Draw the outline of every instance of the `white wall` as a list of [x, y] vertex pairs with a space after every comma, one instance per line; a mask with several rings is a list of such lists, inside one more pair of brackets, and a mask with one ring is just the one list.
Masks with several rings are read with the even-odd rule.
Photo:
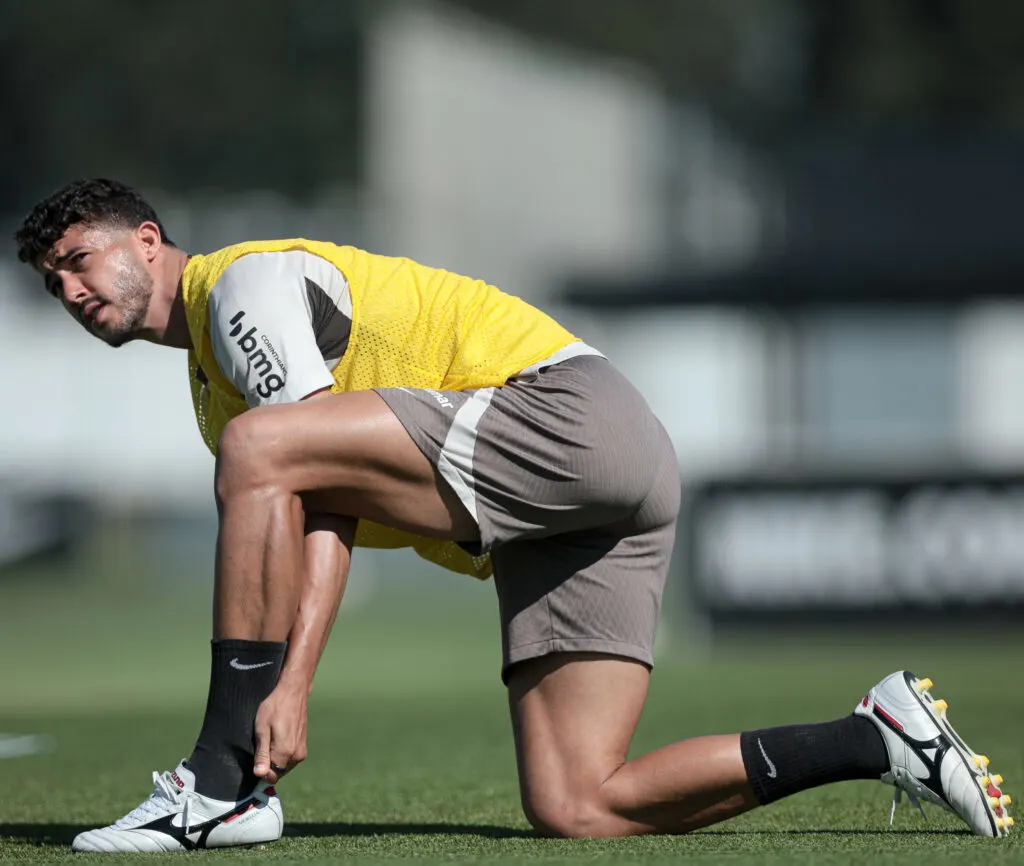
[[376, 210], [377, 236], [415, 259], [482, 278], [530, 299], [545, 295], [563, 273], [606, 268], [617, 270], [664, 254], [663, 221], [658, 204], [668, 107], [657, 88], [636, 70], [551, 48], [441, 5], [396, 6], [377, 19], [367, 48], [370, 74], [368, 147], [369, 167], [368, 192]]
[[980, 466], [996, 469], [1006, 467], [1020, 468], [1024, 463], [1024, 321], [1024, 305], [1017, 303], [994, 303], [984, 305], [965, 314], [957, 325], [957, 343], [960, 376], [955, 384], [958, 400], [959, 437], [967, 458]]

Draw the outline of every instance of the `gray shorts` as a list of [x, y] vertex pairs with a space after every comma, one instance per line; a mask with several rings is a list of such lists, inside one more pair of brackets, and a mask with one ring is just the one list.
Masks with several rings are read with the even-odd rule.
[[480, 532], [480, 551], [491, 554], [502, 622], [503, 679], [512, 664], [556, 652], [599, 652], [628, 657], [652, 666], [654, 636], [673, 544], [680, 497], [678, 466], [670, 439], [636, 388], [603, 357], [583, 356], [564, 361], [495, 388], [454, 391], [396, 388], [376, 389], [477, 522]]

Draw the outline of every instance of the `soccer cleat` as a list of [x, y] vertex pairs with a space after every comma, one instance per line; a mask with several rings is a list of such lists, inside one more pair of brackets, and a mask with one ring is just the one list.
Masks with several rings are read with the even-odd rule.
[[881, 780], [896, 787], [890, 819], [891, 824], [903, 791], [907, 793], [912, 804], [923, 812], [918, 799], [934, 803], [956, 814], [969, 825], [974, 834], [986, 836], [1006, 836], [1014, 823], [1006, 808], [1012, 800], [997, 787], [1002, 783], [1002, 776], [987, 773], [989, 758], [973, 752], [959, 736], [946, 718], [947, 702], [933, 699], [928, 690], [933, 686], [931, 679], [919, 679], [906, 670], [889, 675], [873, 688], [855, 709], [855, 714], [871, 719], [882, 735], [890, 760], [890, 771], [881, 776]]
[[249, 845], [274, 841], [282, 837], [283, 815], [280, 801], [273, 788], [261, 781], [250, 795], [238, 801], [221, 801], [206, 797], [195, 791], [195, 777], [183, 760], [174, 771], [153, 775], [155, 790], [143, 803], [110, 826], [87, 831], [76, 836], [72, 844], [73, 850], [83, 852], [164, 852]]

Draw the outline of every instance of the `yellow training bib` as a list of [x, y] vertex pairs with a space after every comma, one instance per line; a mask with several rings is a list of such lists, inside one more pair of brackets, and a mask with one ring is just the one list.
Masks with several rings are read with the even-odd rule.
[[[333, 371], [335, 392], [397, 387], [460, 390], [500, 386], [521, 371], [578, 339], [540, 310], [481, 281], [430, 268], [407, 259], [374, 255], [353, 247], [300, 239], [242, 243], [190, 259], [182, 276], [183, 297], [192, 344], [187, 357], [196, 418], [205, 443], [215, 455], [220, 435], [228, 421], [248, 408], [243, 397], [219, 369], [211, 346], [208, 304], [210, 290], [230, 264], [246, 254], [301, 250], [328, 260], [342, 272], [348, 283], [352, 301], [352, 325], [346, 352]], [[419, 555], [451, 570], [484, 579], [492, 574], [489, 556], [474, 557], [454, 542], [429, 539], [360, 519], [355, 540], [358, 546], [382, 548], [413, 547]]]

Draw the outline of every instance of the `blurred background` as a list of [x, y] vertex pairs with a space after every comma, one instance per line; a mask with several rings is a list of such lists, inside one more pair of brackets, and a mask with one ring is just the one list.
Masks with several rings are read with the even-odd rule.
[[[775, 641], [844, 623], [855, 646], [862, 629], [947, 620], [944, 633], [965, 638], [1024, 611], [1024, 254], [1020, 241], [1024, 172], [1024, 6], [1009, 0], [502, 0], [246, 2], [180, 0], [143, 14], [128, 0], [87, 3], [0, 3], [0, 234], [7, 239], [36, 200], [73, 178], [108, 175], [138, 187], [151, 199], [176, 244], [199, 253], [244, 239], [303, 236], [349, 243], [483, 278], [542, 307], [613, 359], [644, 391], [676, 445], [686, 501], [662, 628], [662, 658], [671, 664], [711, 658], [733, 638], [766, 629]], [[183, 355], [141, 343], [114, 351], [84, 335], [15, 258], [11, 242], [0, 245], [0, 337], [4, 404], [0, 412], [0, 731], [0, 757], [48, 747], [18, 720], [95, 706], [203, 705], [215, 525], [212, 464], [194, 425]], [[500, 701], [496, 607], [492, 588], [421, 563], [408, 553], [360, 552], [323, 679], [339, 688], [417, 688], [413, 661], [491, 688]], [[146, 660], [172, 658], [157, 676]]]

